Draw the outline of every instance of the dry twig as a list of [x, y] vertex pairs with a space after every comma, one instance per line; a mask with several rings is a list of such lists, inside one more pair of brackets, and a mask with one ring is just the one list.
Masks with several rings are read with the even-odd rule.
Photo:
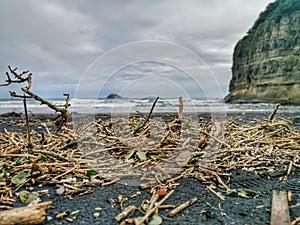
[[168, 215], [170, 216], [174, 216], [189, 206], [190, 206], [196, 202], [197, 200], [197, 198], [194, 198], [190, 200], [185, 202], [185, 203], [182, 204], [177, 207], [170, 212], [169, 213]]

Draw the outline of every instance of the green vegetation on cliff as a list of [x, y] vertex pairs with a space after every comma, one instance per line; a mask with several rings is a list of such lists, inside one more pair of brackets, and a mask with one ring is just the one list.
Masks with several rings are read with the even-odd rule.
[[274, 21], [278, 24], [282, 18], [282, 17], [291, 15], [293, 13], [300, 10], [300, 4], [299, 0], [280, 0], [269, 4], [266, 9], [266, 10], [260, 13], [259, 17], [256, 21], [253, 26], [249, 31], [248, 33], [250, 33], [266, 21]]
[[244, 101], [249, 102], [279, 102], [300, 104], [300, 96], [299, 92], [300, 82], [300, 6], [300, 0], [277, 0], [267, 6], [266, 10], [261, 13], [253, 26], [243, 38], [239, 41], [235, 47], [233, 56], [232, 77], [229, 89], [230, 93], [226, 100], [230, 102]]

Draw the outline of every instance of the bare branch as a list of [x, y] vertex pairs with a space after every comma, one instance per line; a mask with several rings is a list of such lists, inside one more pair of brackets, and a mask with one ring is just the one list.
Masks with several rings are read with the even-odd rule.
[[12, 79], [11, 78], [8, 72], [6, 72], [7, 80], [4, 81], [7, 83], [3, 84], [0, 84], [0, 86], [7, 86], [11, 84], [12, 83], [22, 83], [27, 81], [29, 76], [30, 78], [32, 74], [30, 74], [25, 78], [21, 77], [24, 75], [28, 73], [30, 71], [28, 70], [29, 71], [24, 71], [20, 74], [19, 74], [16, 72], [17, 68], [13, 69], [9, 66], [8, 67], [9, 69], [11, 74], [13, 74], [15, 78], [14, 80]]
[[9, 92], [12, 97], [24, 98], [22, 99], [28, 98], [32, 98], [30, 96], [20, 95], [19, 96], [16, 92], [10, 91]]
[[21, 77], [24, 75], [28, 73], [29, 71], [30, 70], [24, 71], [20, 74], [17, 73], [16, 70], [17, 72], [17, 67], [13, 69], [9, 66], [8, 67], [10, 71], [15, 77], [16, 78], [20, 80], [22, 80], [26, 81], [26, 77], [25, 79]]
[[[38, 101], [42, 104], [44, 104], [48, 106], [48, 107], [56, 112], [57, 112], [61, 113], [57, 115], [54, 120], [59, 122], [57, 126], [56, 132], [60, 130], [62, 126], [66, 125], [68, 119], [69, 113], [68, 109], [69, 105], [69, 94], [64, 94], [65, 97], [66, 95], [66, 101], [63, 107], [60, 107], [52, 103], [32, 92], [30, 90], [32, 83], [32, 73], [29, 73], [29, 70], [23, 72], [19, 74], [17, 71], [17, 67], [13, 69], [12, 68], [11, 66], [8, 66], [10, 74], [6, 71], [7, 80], [4, 80], [8, 83], [4, 84], [1, 84], [0, 86], [7, 86], [11, 84], [12, 83], [22, 83], [27, 82], [27, 86], [21, 88], [21, 89], [26, 95], [22, 95], [15, 93], [17, 92], [10, 91], [10, 95], [13, 97], [16, 97], [24, 99], [27, 98], [32, 98]], [[15, 78], [16, 79], [11, 79], [11, 73]]]

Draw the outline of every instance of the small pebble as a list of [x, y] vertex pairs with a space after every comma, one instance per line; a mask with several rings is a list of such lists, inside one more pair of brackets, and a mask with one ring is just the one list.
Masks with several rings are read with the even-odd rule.
[[131, 197], [135, 197], [140, 195], [143, 194], [139, 191], [136, 192], [136, 193], [131, 196]]
[[117, 200], [118, 198], [118, 202], [120, 202], [124, 199], [123, 195], [118, 195]]
[[34, 189], [35, 188], [31, 186], [29, 187], [28, 188], [29, 191], [33, 191]]
[[53, 217], [49, 216], [47, 216], [47, 220], [49, 221], [53, 220]]
[[76, 220], [76, 217], [68, 218], [67, 216], [66, 220], [70, 222], [74, 222], [72, 221]]
[[95, 219], [96, 218], [97, 219], [100, 215], [100, 213], [96, 212], [98, 213], [94, 213], [93, 215]]
[[72, 215], [77, 214], [81, 211], [79, 210], [75, 210], [77, 211], [73, 211], [69, 214]]
[[61, 187], [62, 188], [58, 188], [56, 191], [56, 194], [61, 195], [65, 192], [65, 189]]

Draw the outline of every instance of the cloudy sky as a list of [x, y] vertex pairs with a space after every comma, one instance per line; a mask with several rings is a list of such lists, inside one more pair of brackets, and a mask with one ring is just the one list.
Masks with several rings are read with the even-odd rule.
[[[18, 68], [20, 72], [29, 69], [33, 74], [33, 81], [32, 90], [44, 97], [62, 97], [62, 93], [70, 93], [72, 98], [88, 97], [90, 98], [105, 97], [112, 92], [128, 97], [145, 97], [149, 96], [176, 97], [180, 95], [191, 97], [223, 97], [227, 94], [231, 73], [232, 57], [233, 49], [238, 40], [244, 36], [248, 30], [254, 23], [258, 16], [272, 0], [151, 0], [63, 0], [25, 0], [0, 0], [0, 75], [4, 81], [8, 65]], [[9, 87], [0, 87], [0, 97], [5, 98], [9, 97], [8, 90], [18, 90], [19, 86], [13, 85]]]

